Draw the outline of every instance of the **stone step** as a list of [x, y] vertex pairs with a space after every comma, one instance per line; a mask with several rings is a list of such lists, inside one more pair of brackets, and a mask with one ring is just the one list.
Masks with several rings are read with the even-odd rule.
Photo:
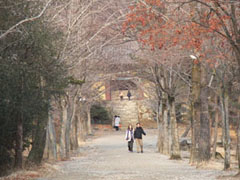
[[138, 113], [137, 102], [133, 100], [130, 101], [126, 100], [121, 101], [119, 100], [114, 100], [116, 101], [112, 101], [110, 105], [111, 105], [113, 112], [113, 114], [119, 115], [121, 119], [121, 124], [123, 128], [125, 128], [130, 124], [135, 125], [138, 121]]

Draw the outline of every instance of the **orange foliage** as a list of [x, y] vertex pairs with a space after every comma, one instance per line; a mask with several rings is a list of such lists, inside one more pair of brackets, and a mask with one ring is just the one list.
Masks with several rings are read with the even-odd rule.
[[[185, 13], [184, 16], [185, 19], [183, 20], [179, 18], [183, 15], [181, 11], [172, 11], [172, 16], [167, 18], [161, 13], [165, 8], [164, 1], [160, 0], [143, 0], [144, 3], [140, 2], [133, 6], [129, 7], [131, 11], [128, 15], [126, 20], [123, 25], [123, 32], [126, 32], [129, 26], [135, 32], [137, 36], [139, 41], [144, 45], [148, 45], [152, 50], [159, 49], [166, 48], [174, 46], [179, 45], [185, 48], [194, 49], [201, 52], [202, 47], [205, 40], [208, 40], [211, 35], [217, 31], [220, 32], [222, 31], [222, 22], [228, 24], [230, 17], [227, 15], [222, 13], [220, 18], [216, 13], [212, 13], [212, 11], [207, 11], [203, 12], [201, 19], [201, 23], [196, 23], [193, 17], [196, 12], [192, 11], [189, 14]], [[203, 0], [201, 1], [208, 4], [208, 5], [213, 4], [213, 0]], [[213, 64], [213, 61], [208, 60], [209, 64]], [[220, 41], [223, 47], [225, 42]], [[223, 5], [222, 8], [226, 8]]]

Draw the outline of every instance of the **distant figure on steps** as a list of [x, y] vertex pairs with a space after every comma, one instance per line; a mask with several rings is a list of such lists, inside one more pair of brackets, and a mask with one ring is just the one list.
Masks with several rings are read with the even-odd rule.
[[131, 124], [127, 127], [129, 128], [127, 129], [125, 138], [128, 142], [128, 150], [131, 152], [133, 152], [133, 148], [134, 138], [134, 130]]
[[131, 96], [132, 96], [130, 90], [128, 90], [127, 97], [128, 95], [128, 100], [130, 100]]
[[119, 97], [120, 95], [120, 100], [123, 100], [123, 92], [120, 92]]

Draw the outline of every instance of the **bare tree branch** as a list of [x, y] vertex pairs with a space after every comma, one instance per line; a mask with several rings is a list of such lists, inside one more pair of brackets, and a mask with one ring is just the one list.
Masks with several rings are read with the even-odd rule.
[[41, 17], [44, 13], [49, 5], [52, 1], [53, 0], [49, 0], [44, 7], [40, 13], [36, 16], [22, 20], [10, 28], [4, 33], [0, 35], [0, 39], [1, 39], [10, 33], [16, 28], [18, 27], [18, 26], [30, 21], [33, 21]]

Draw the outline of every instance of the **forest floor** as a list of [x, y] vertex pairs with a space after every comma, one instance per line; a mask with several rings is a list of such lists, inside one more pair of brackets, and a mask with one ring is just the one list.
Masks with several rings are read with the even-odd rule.
[[[54, 163], [45, 163], [43, 170], [34, 171], [25, 173], [25, 176], [18, 176], [23, 178], [7, 178], [10, 179], [24, 179], [47, 180], [124, 180], [199, 180], [228, 179], [238, 179], [231, 177], [238, 172], [234, 170], [228, 171], [222, 171], [223, 167], [222, 163], [209, 164], [200, 168], [197, 168], [188, 164], [189, 152], [186, 151], [182, 152], [182, 160], [169, 160], [169, 157], [160, 154], [156, 152], [156, 146], [157, 136], [156, 130], [152, 129], [146, 129], [147, 136], [143, 136], [144, 148], [144, 153], [137, 153], [135, 143], [134, 146], [134, 152], [132, 153], [127, 151], [127, 143], [124, 139], [125, 133], [124, 131], [117, 131], [107, 130], [105, 131], [101, 130], [95, 131], [95, 135], [90, 137], [84, 145], [79, 150], [71, 160]], [[27, 174], [29, 174], [27, 179]]]

